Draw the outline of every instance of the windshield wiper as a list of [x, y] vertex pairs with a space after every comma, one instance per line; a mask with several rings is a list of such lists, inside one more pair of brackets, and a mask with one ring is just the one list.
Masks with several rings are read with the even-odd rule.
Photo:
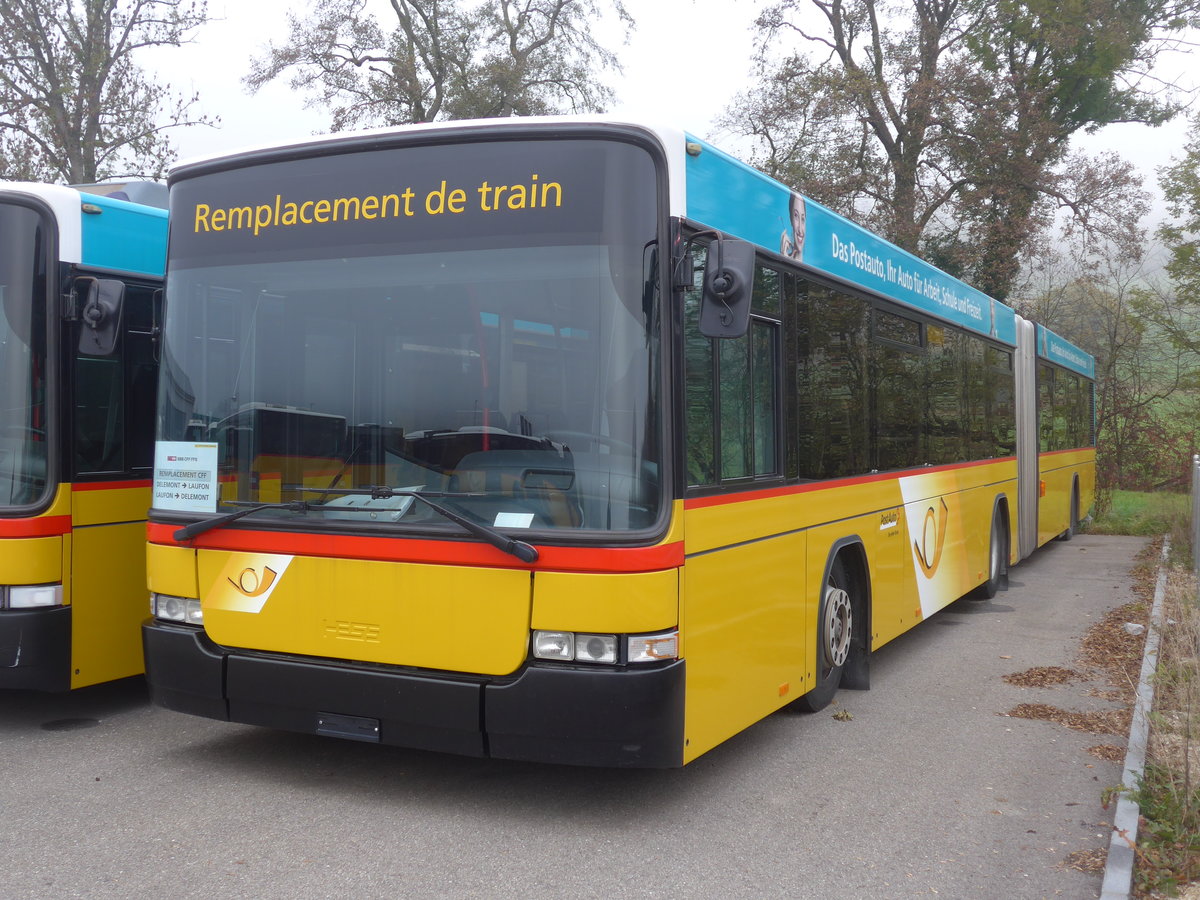
[[504, 552], [528, 563], [535, 562], [539, 557], [538, 550], [528, 543], [510, 538], [494, 528], [471, 520], [433, 502], [429, 497], [460, 497], [483, 496], [466, 493], [422, 492], [413, 490], [397, 489], [384, 485], [365, 488], [305, 488], [306, 492], [346, 495], [365, 495], [377, 500], [398, 497], [409, 497], [419, 501], [440, 515], [460, 526], [476, 537]]
[[306, 501], [301, 500], [275, 503], [265, 503], [248, 506], [230, 513], [219, 515], [190, 524], [177, 530], [173, 536], [175, 540], [181, 542], [189, 540], [207, 531], [221, 527], [241, 518], [266, 509], [279, 509], [297, 512], [306, 512], [315, 508]]

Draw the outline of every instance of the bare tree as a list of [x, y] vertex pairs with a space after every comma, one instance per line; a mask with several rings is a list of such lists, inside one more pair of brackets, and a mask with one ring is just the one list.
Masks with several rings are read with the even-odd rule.
[[1192, 306], [1200, 306], [1200, 115], [1194, 121], [1183, 156], [1161, 171], [1161, 184], [1173, 218], [1161, 226], [1159, 234], [1171, 254], [1166, 268], [1182, 298]]
[[1088, 158], [1071, 151], [1072, 136], [1114, 122], [1161, 123], [1179, 111], [1179, 94], [1148, 79], [1148, 68], [1196, 19], [1200, 0], [903, 0], [782, 0], [761, 14], [763, 82], [726, 113], [724, 125], [758, 138], [763, 163], [804, 192], [866, 222], [905, 249], [920, 252], [994, 296], [1006, 298], [1018, 274], [1021, 253], [1065, 213], [1077, 229], [1126, 251], [1141, 243], [1138, 221], [1147, 201], [1132, 165], [1113, 157]]
[[303, 15], [289, 15], [290, 35], [282, 46], [269, 45], [265, 55], [254, 60], [245, 84], [253, 91], [289, 72], [291, 85], [309, 95], [308, 106], [329, 109], [333, 131], [369, 124], [399, 124], [461, 118], [543, 114], [564, 111], [601, 111], [612, 98], [612, 90], [597, 79], [599, 71], [620, 71], [617, 57], [594, 37], [594, 24], [607, 8], [627, 31], [634, 23], [619, 0], [603, 5], [595, 0], [490, 0], [470, 6], [457, 0], [388, 0], [389, 17], [382, 22], [372, 10], [383, 5], [366, 0], [315, 0]]
[[187, 115], [198, 97], [173, 94], [169, 85], [147, 78], [134, 60], [138, 51], [148, 47], [181, 45], [208, 18], [205, 3], [182, 0], [5, 0], [0, 5], [0, 173], [5, 177], [85, 183], [116, 176], [160, 177], [173, 157], [167, 132], [171, 128], [216, 121]]
[[1085, 349], [1095, 358], [1097, 450], [1097, 502], [1102, 511], [1108, 506], [1112, 489], [1151, 490], [1179, 483], [1195, 446], [1195, 414], [1200, 396], [1200, 346], [1188, 336], [1196, 334], [1198, 311], [1184, 302], [1156, 276], [1149, 252], [1143, 260], [1131, 260], [1125, 253], [1111, 253], [1099, 261], [1086, 258], [1092, 253], [1075, 240], [1069, 249], [1060, 241], [1036, 267], [1039, 277], [1013, 305], [1021, 315], [1034, 318]]

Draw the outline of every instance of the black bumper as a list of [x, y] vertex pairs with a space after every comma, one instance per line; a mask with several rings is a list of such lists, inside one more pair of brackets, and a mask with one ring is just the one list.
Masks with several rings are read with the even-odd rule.
[[462, 677], [243, 652], [216, 646], [198, 629], [151, 620], [143, 625], [146, 675], [153, 701], [169, 709], [223, 720], [457, 754], [578, 765], [628, 767], [676, 767], [683, 764], [684, 661], [646, 669], [588, 669], [530, 665], [513, 678], [501, 680]]
[[65, 691], [70, 689], [71, 631], [71, 607], [54, 608], [5, 610], [0, 611], [0, 689], [19, 689], [49, 691]]

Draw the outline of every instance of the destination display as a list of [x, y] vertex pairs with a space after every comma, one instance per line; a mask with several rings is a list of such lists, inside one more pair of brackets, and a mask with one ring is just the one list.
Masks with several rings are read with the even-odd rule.
[[381, 247], [415, 250], [450, 241], [470, 241], [475, 247], [490, 237], [499, 245], [521, 235], [550, 235], [557, 244], [593, 242], [616, 224], [615, 210], [654, 202], [654, 165], [646, 151], [619, 141], [509, 141], [437, 146], [416, 146], [376, 149], [334, 157], [320, 156], [265, 163], [230, 172], [185, 178], [172, 185], [171, 263], [183, 266], [220, 257], [224, 262], [279, 251], [292, 255], [357, 256], [379, 253]]
[[218, 498], [217, 443], [158, 441], [156, 445], [153, 484], [153, 507], [160, 509], [211, 513], [216, 511]]

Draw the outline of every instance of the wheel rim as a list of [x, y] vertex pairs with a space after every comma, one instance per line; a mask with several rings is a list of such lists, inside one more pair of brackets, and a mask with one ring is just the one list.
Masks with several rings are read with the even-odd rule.
[[1003, 564], [1002, 555], [1002, 542], [997, 529], [992, 540], [991, 553], [991, 558], [990, 577], [993, 582], [1000, 578]]
[[848, 593], [842, 588], [830, 587], [826, 594], [822, 627], [823, 645], [826, 660], [831, 667], [841, 667], [845, 662], [849, 651], [852, 629], [852, 608]]

